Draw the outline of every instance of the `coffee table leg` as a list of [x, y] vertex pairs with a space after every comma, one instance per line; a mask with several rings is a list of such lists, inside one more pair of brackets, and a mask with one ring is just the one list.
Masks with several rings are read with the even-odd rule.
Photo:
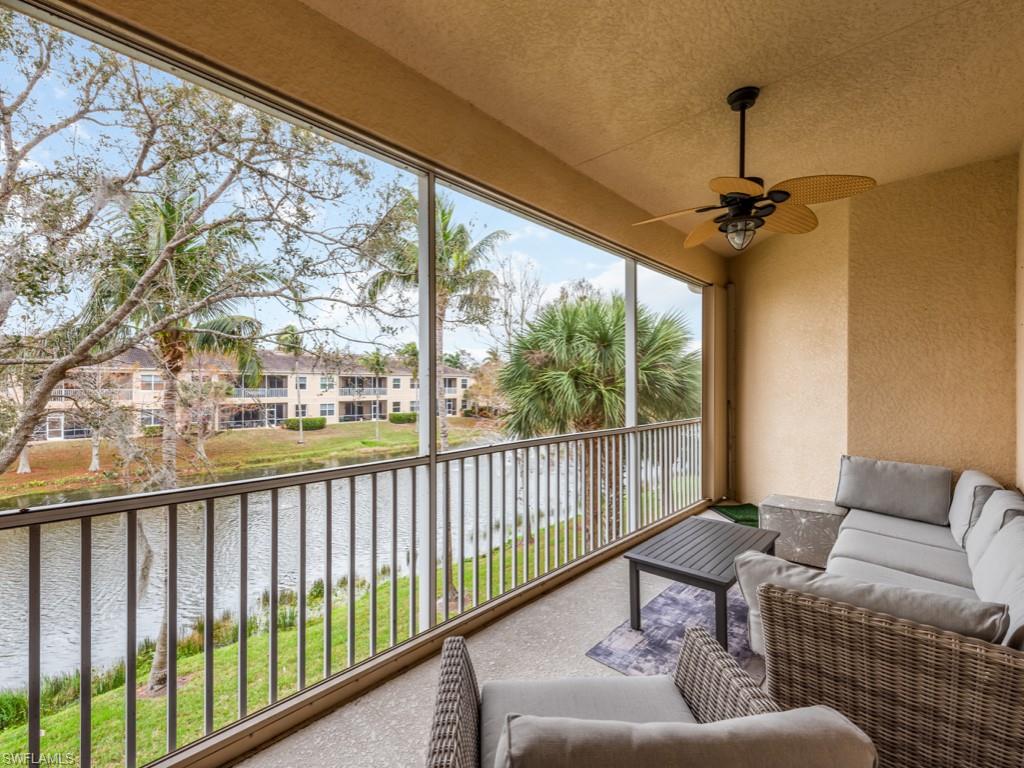
[[639, 569], [634, 563], [630, 563], [629, 579], [630, 583], [630, 625], [633, 630], [641, 630], [640, 606], [639, 583]]
[[725, 590], [715, 590], [715, 622], [716, 638], [723, 648], [728, 651], [728, 628], [727, 605], [727, 594]]

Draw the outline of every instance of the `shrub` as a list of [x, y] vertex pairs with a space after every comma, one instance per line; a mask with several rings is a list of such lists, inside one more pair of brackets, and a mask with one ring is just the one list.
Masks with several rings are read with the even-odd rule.
[[162, 432], [162, 426], [158, 425], [150, 425], [142, 427], [142, 435], [145, 437], [157, 437], [161, 436]]
[[401, 413], [389, 413], [389, 422], [395, 424], [406, 424], [415, 423], [417, 420], [417, 413], [407, 413], [403, 412]]
[[[327, 417], [305, 417], [301, 419], [303, 430], [318, 430], [326, 428]], [[300, 418], [287, 418], [283, 423], [286, 429], [297, 431], [299, 427]]]

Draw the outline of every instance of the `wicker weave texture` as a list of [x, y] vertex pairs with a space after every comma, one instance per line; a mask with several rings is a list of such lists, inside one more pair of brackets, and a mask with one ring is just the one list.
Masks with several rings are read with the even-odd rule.
[[427, 761], [428, 768], [479, 768], [479, 689], [475, 673], [464, 638], [456, 636], [446, 639], [443, 645], [441, 657], [441, 667]]
[[702, 628], [691, 628], [686, 631], [674, 679], [695, 718], [702, 723], [779, 711], [773, 699], [742, 669], [731, 655]]
[[838, 709], [869, 735], [879, 752], [880, 766], [893, 768], [1020, 768], [1024, 765], [1024, 653], [812, 595], [765, 584], [758, 588], [764, 630], [769, 693], [786, 709], [821, 704]]

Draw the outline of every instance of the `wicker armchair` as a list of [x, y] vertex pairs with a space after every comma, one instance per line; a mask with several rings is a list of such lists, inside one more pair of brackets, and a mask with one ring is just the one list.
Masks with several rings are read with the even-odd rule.
[[[687, 629], [674, 678], [675, 683], [697, 721], [703, 723], [719, 720], [779, 711], [779, 707], [738, 665], [734, 659], [702, 628]], [[478, 768], [480, 763], [478, 734], [480, 705], [479, 688], [465, 641], [461, 636], [446, 639], [442, 650], [441, 669], [431, 735], [426, 765], [430, 768]]]
[[823, 704], [842, 712], [870, 737], [879, 753], [879, 765], [903, 768], [938, 768], [951, 767], [1019, 768], [1024, 765], [1024, 653], [835, 601], [764, 583], [758, 589], [765, 639], [768, 692], [785, 709]]

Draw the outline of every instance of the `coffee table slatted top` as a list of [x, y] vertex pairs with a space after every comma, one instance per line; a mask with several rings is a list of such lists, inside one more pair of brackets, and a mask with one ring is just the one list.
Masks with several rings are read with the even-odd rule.
[[744, 551], [769, 551], [778, 533], [774, 531], [753, 528], [736, 523], [692, 517], [666, 530], [628, 551], [624, 557], [643, 567], [672, 571], [680, 575], [688, 575], [700, 581], [712, 583], [727, 587], [735, 582], [734, 558]]

